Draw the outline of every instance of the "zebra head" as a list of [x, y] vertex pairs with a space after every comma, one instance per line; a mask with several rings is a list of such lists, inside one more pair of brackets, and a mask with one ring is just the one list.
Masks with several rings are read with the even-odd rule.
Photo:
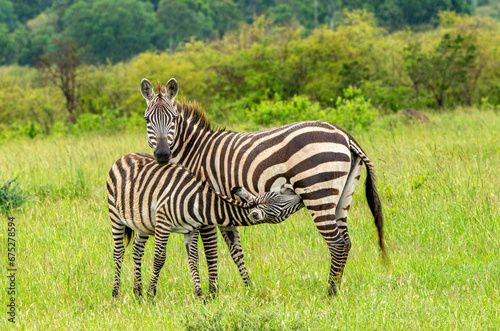
[[158, 94], [154, 93], [152, 84], [146, 79], [142, 79], [140, 87], [142, 96], [146, 99], [147, 105], [144, 117], [146, 119], [148, 143], [150, 147], [154, 149], [154, 157], [159, 164], [165, 164], [171, 159], [172, 153], [169, 146], [172, 146], [175, 135], [175, 122], [179, 115], [176, 107], [174, 101], [179, 89], [177, 81], [172, 77], [164, 88], [158, 85]]
[[272, 191], [270, 191], [258, 196], [253, 195], [241, 187], [233, 187], [232, 192], [247, 202], [255, 205], [250, 211], [249, 215], [254, 224], [269, 223], [279, 223], [285, 220], [289, 216], [304, 207], [304, 205], [300, 197], [290, 188], [284, 185], [281, 188], [279, 193]]

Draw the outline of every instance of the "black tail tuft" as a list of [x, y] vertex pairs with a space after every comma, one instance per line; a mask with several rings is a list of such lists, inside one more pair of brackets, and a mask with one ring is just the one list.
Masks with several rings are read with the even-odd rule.
[[125, 236], [126, 248], [130, 243], [131, 239], [134, 234], [134, 230], [127, 226], [125, 228]]
[[365, 163], [367, 171], [367, 177], [365, 182], [366, 194], [367, 201], [373, 216], [378, 231], [379, 241], [379, 245], [381, 249], [384, 259], [386, 256], [386, 251], [384, 242], [382, 206], [375, 186], [375, 175], [373, 169], [369, 165]]

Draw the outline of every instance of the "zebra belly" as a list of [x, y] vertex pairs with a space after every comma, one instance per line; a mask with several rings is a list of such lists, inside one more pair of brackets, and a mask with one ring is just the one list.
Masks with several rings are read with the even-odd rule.
[[133, 219], [128, 217], [123, 217], [123, 215], [121, 215], [121, 219], [124, 224], [135, 231], [135, 232], [151, 236], [155, 236], [155, 222], [153, 221], [149, 218], [146, 219], [138, 217]]
[[177, 233], [186, 234], [193, 232], [193, 230], [189, 230], [183, 227], [170, 227], [169, 230], [169, 232], [173, 233]]

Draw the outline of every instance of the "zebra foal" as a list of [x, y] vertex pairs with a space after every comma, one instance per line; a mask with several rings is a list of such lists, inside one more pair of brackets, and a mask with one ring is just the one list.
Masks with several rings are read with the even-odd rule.
[[[170, 232], [185, 234], [185, 243], [188, 254], [189, 265], [196, 294], [202, 296], [197, 264], [198, 257], [197, 248], [197, 241], [200, 227], [207, 225], [214, 226], [246, 226], [269, 222], [278, 223], [303, 206], [299, 197], [283, 188], [282, 193], [269, 192], [257, 197], [238, 187], [233, 188], [233, 192], [247, 202], [240, 202], [222, 195], [212, 190], [208, 183], [199, 181], [182, 166], [170, 163], [159, 165], [151, 155], [139, 153], [124, 155], [112, 167], [108, 175], [107, 182], [109, 214], [111, 220], [114, 243], [115, 277], [112, 294], [115, 298], [119, 293], [121, 267], [125, 249], [124, 240], [126, 236], [130, 237], [133, 231], [137, 232], [133, 245], [134, 277], [134, 294], [142, 296], [141, 267], [145, 244], [150, 236], [154, 236], [155, 244], [153, 273], [148, 291], [149, 298], [155, 297], [158, 278], [166, 258], [165, 251]], [[205, 246], [208, 255], [215, 256], [216, 267], [217, 242]], [[216, 291], [216, 271], [211, 270], [210, 286], [211, 292]]]
[[[382, 206], [375, 185], [375, 167], [361, 147], [349, 133], [330, 123], [322, 121], [309, 121], [290, 124], [257, 132], [240, 133], [212, 128], [203, 111], [195, 104], [185, 102], [181, 104], [175, 101], [179, 84], [172, 78], [165, 87], [158, 86], [158, 94], [154, 93], [152, 84], [146, 79], [142, 79], [140, 89], [147, 104], [145, 114], [148, 143], [154, 150], [154, 156], [158, 163], [172, 162], [181, 164], [202, 180], [209, 181], [212, 187], [222, 194], [230, 196], [232, 187], [239, 186], [256, 195], [287, 185], [300, 197], [312, 217], [319, 232], [323, 237], [329, 250], [331, 261], [328, 281], [330, 293], [336, 293], [344, 270], [351, 246], [347, 225], [347, 217], [354, 191], [359, 180], [364, 163], [367, 173], [365, 184], [367, 201], [373, 215], [378, 234], [378, 243], [384, 254]], [[246, 285], [249, 280], [244, 261], [244, 256], [237, 229], [228, 227], [221, 231]]]

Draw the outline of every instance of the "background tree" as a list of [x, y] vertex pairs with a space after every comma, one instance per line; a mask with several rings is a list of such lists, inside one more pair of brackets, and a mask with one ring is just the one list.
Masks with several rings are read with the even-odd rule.
[[248, 23], [252, 23], [254, 18], [264, 14], [267, 8], [275, 6], [276, 2], [272, 0], [236, 0], [235, 2], [239, 8], [243, 16], [243, 19]]
[[431, 70], [429, 61], [426, 55], [422, 51], [420, 43], [415, 42], [407, 45], [404, 49], [403, 60], [403, 64], [404, 68], [410, 79], [411, 84], [411, 88], [413, 89], [417, 103], [418, 103], [419, 96], [422, 88], [426, 87], [426, 82], [429, 77], [429, 70]]
[[471, 13], [471, 8], [467, 0], [456, 0], [452, 1], [446, 0], [374, 0], [370, 1], [358, 0], [342, 0], [342, 9], [365, 9], [375, 14], [383, 26], [385, 26], [391, 30], [401, 28], [410, 25], [422, 25], [431, 24], [435, 26], [439, 23], [438, 14], [441, 11], [451, 10], [460, 13]]
[[87, 59], [103, 63], [108, 59], [114, 62], [126, 60], [135, 54], [151, 49], [154, 27], [156, 23], [152, 4], [133, 0], [98, 0], [90, 2], [82, 1], [77, 2], [66, 10], [62, 18], [64, 29], [63, 34], [80, 45], [88, 48]]
[[0, 24], [4, 24], [7, 28], [9, 31], [13, 31], [19, 24], [19, 21], [17, 16], [14, 10], [14, 6], [13, 5], [10, 1], [6, 0], [0, 0]]
[[464, 36], [458, 33], [454, 39], [449, 33], [446, 33], [437, 47], [429, 56], [429, 76], [427, 80], [427, 87], [434, 97], [438, 106], [443, 109], [447, 97], [452, 97], [452, 100], [460, 101], [464, 101], [464, 85], [467, 81], [467, 76], [468, 70], [473, 66], [476, 55], [474, 44], [466, 44]]
[[10, 34], [8, 29], [6, 25], [0, 22], [0, 65], [4, 64], [13, 63], [15, 59], [14, 55], [15, 49], [15, 42], [12, 34]]
[[68, 114], [68, 123], [75, 123], [77, 118], [77, 110], [80, 94], [79, 68], [81, 59], [81, 54], [77, 43], [67, 40], [59, 40], [55, 41], [56, 47], [55, 51], [50, 52], [46, 50], [37, 64], [38, 69], [42, 72], [42, 77], [48, 80], [58, 87], [64, 95], [66, 103], [66, 107]]
[[214, 28], [218, 34], [218, 37], [221, 37], [232, 29], [238, 28], [240, 23], [242, 19], [242, 15], [236, 4], [233, 0], [216, 0], [211, 4], [210, 15], [214, 24]]
[[156, 14], [159, 22], [163, 25], [165, 33], [168, 37], [168, 46], [172, 54], [174, 47], [180, 42], [189, 38], [192, 36], [203, 35], [204, 30], [210, 30], [211, 26], [213, 29], [213, 22], [206, 17], [202, 12], [196, 10], [196, 6], [192, 1], [165, 0], [161, 0]]

